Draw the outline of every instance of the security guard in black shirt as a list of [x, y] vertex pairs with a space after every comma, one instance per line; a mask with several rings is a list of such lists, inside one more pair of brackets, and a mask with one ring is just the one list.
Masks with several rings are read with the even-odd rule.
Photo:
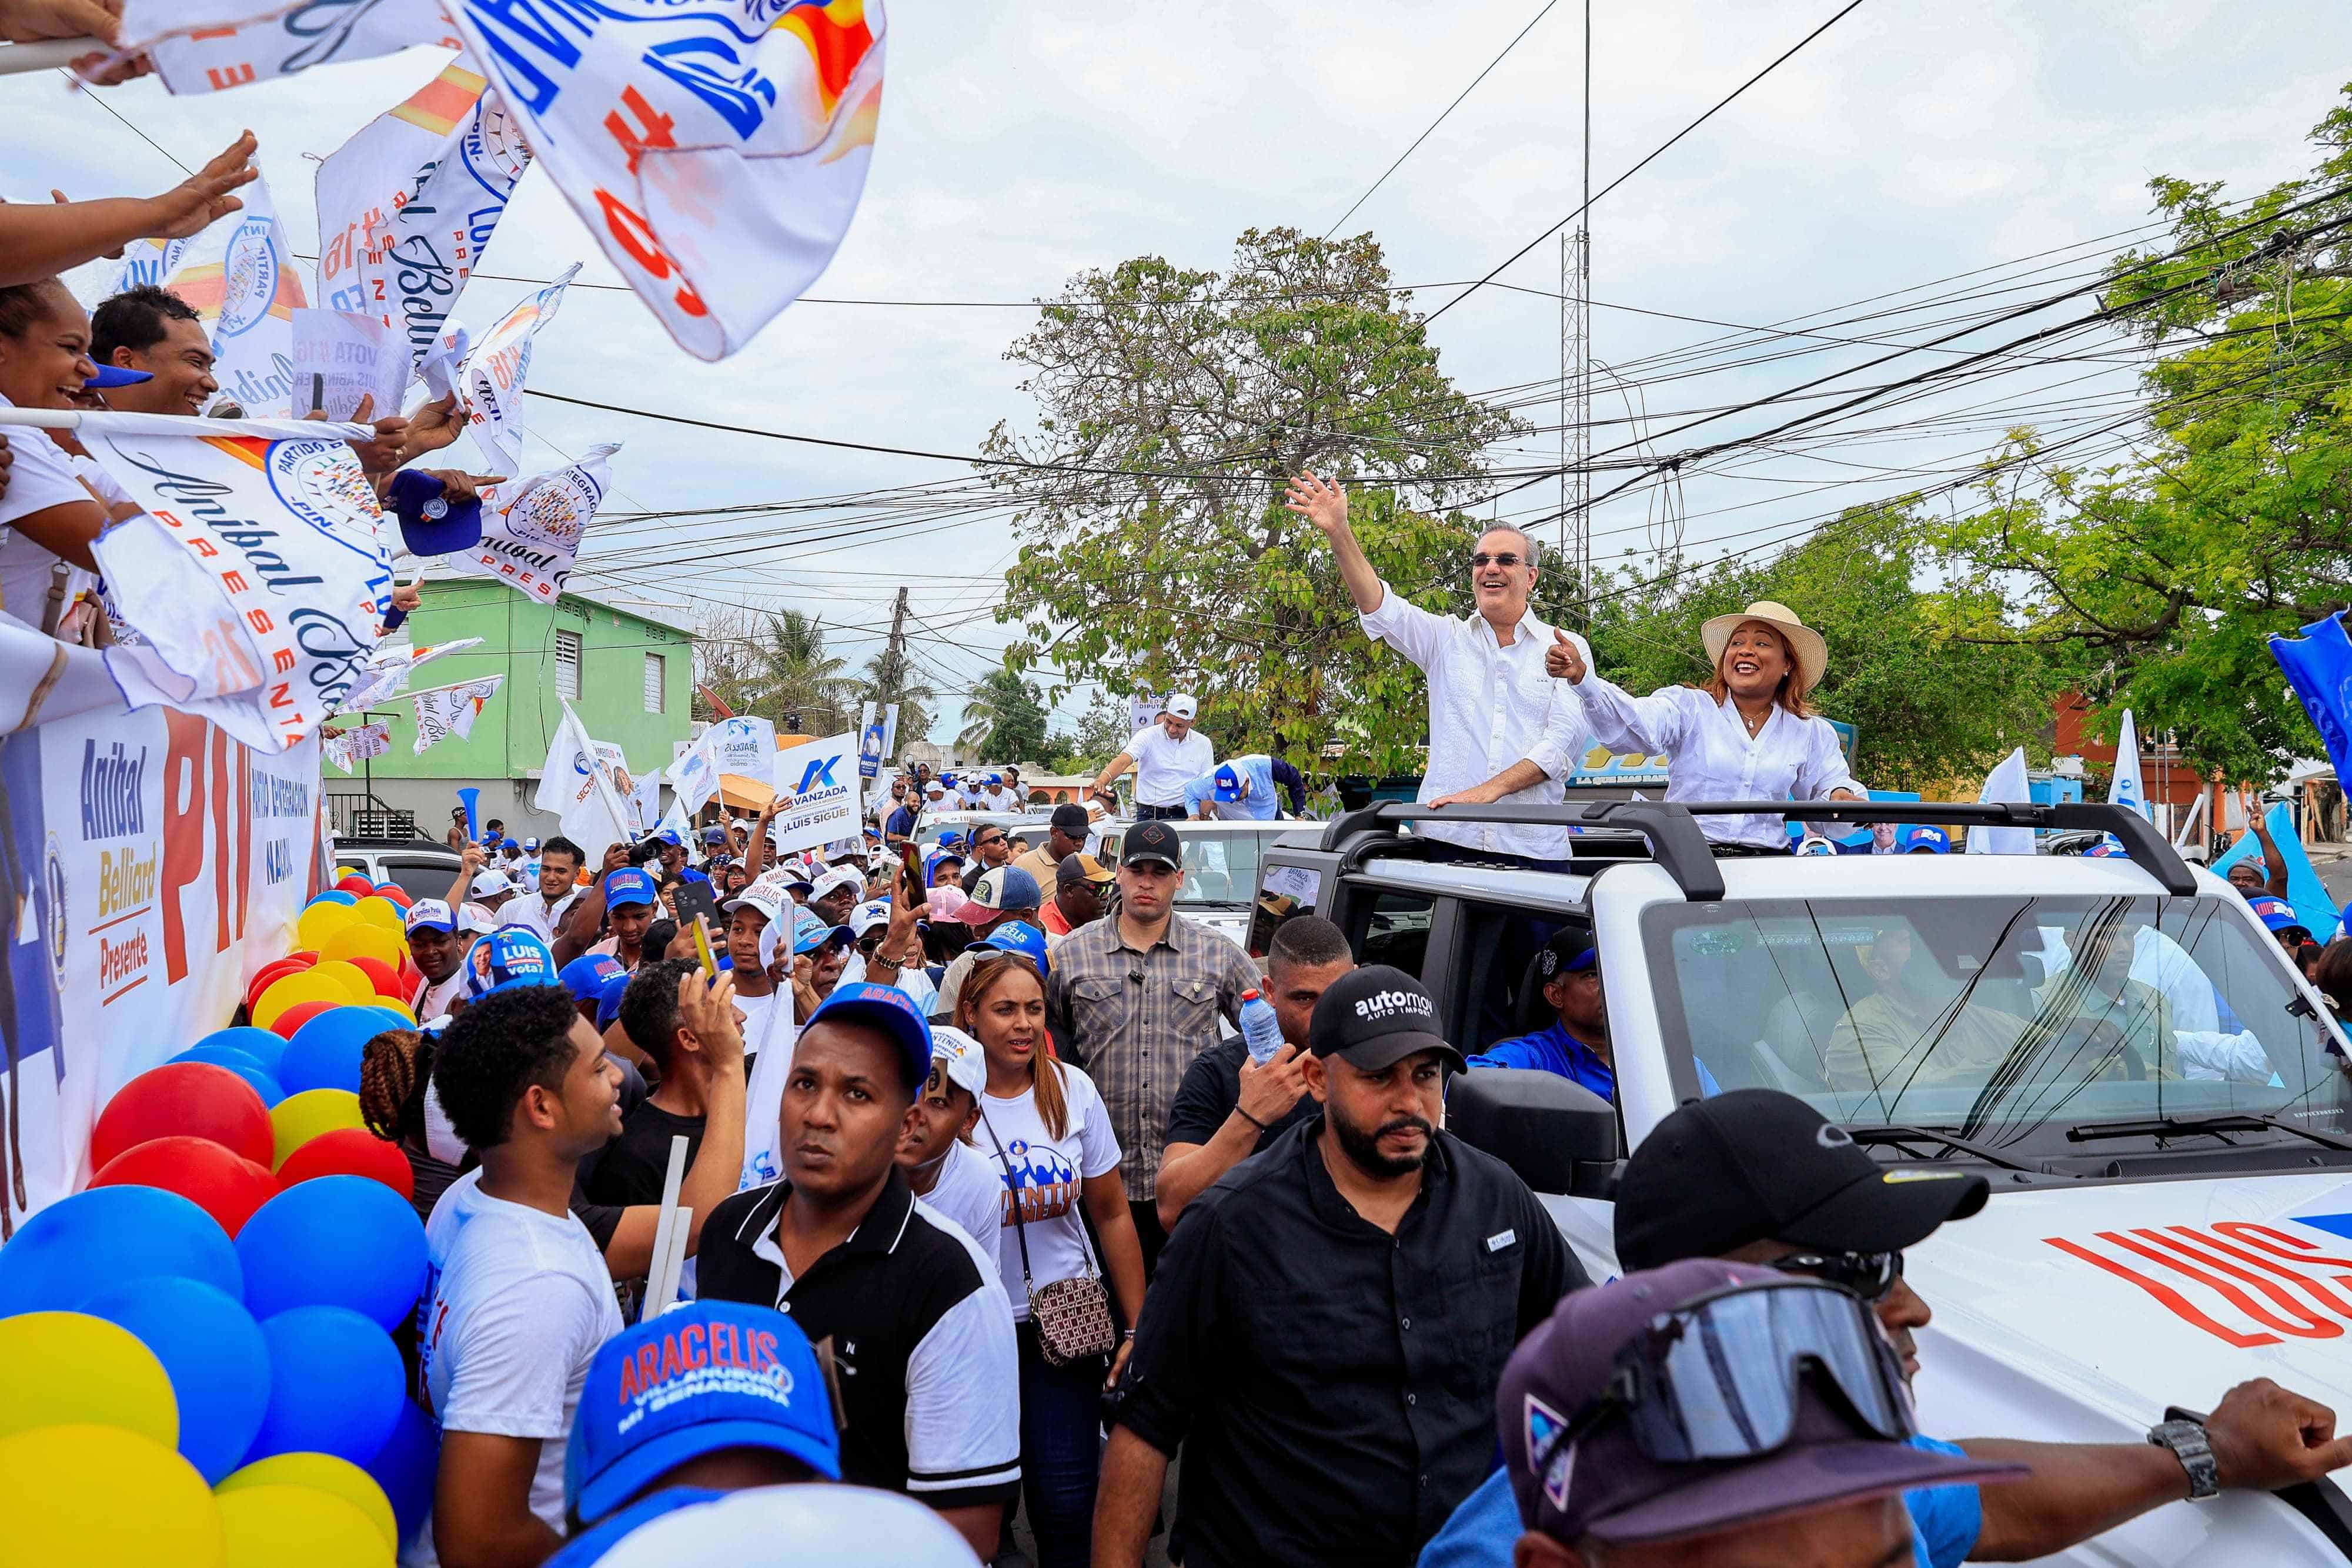
[[1187, 1568], [1237, 1568], [1244, 1564], [1406, 1565], [1492, 1467], [1495, 1389], [1518, 1338], [1548, 1319], [1563, 1293], [1591, 1282], [1534, 1195], [1502, 1163], [1441, 1133], [1443, 1073], [1464, 1059], [1436, 1033], [1435, 1009], [1425, 988], [1400, 969], [1377, 965], [1345, 975], [1318, 1002], [1309, 1028], [1307, 1086], [1324, 1111], [1232, 1171], [1185, 1208], [1147, 1296], [1104, 1461], [1095, 1521], [1095, 1562], [1108, 1568], [1139, 1565], [1171, 1458], [1187, 1443], [1173, 1542]]

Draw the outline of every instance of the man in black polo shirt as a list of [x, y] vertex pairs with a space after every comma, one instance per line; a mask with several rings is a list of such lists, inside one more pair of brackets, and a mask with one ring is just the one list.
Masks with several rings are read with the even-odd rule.
[[1312, 1011], [1325, 990], [1356, 967], [1344, 933], [1329, 920], [1301, 914], [1279, 925], [1269, 946], [1265, 995], [1274, 1008], [1286, 1044], [1263, 1066], [1255, 1063], [1241, 1036], [1230, 1034], [1195, 1058], [1187, 1070], [1171, 1106], [1156, 1191], [1157, 1214], [1163, 1228], [1171, 1231], [1186, 1205], [1242, 1161], [1268, 1147], [1290, 1127], [1321, 1113], [1318, 1103], [1305, 1092], [1304, 1064]]
[[929, 1029], [910, 998], [892, 987], [842, 985], [812, 1015], [797, 1039], [782, 1100], [780, 1150], [785, 1176], [720, 1202], [702, 1233], [698, 1295], [772, 1306], [789, 1314], [836, 1367], [846, 1424], [841, 1451], [844, 1481], [906, 1492], [940, 1511], [984, 1562], [994, 1555], [1004, 1504], [1015, 1495], [1019, 1479], [1018, 1374], [1013, 1321], [993, 1260], [954, 1224], [932, 1220], [917, 1204], [894, 1160], [898, 1141], [932, 1060]]
[[1590, 1282], [1535, 1196], [1499, 1162], [1441, 1132], [1443, 1072], [1463, 1060], [1437, 1033], [1430, 995], [1402, 970], [1376, 965], [1344, 975], [1320, 998], [1310, 1019], [1307, 1087], [1324, 1110], [1193, 1200], [1162, 1255], [1114, 1409], [1096, 1512], [1094, 1560], [1105, 1568], [1139, 1565], [1170, 1460], [1189, 1439], [1171, 1552], [1191, 1568], [1254, 1564], [1406, 1565], [1492, 1466], [1495, 1390], [1517, 1340], [1549, 1317], [1561, 1294]]

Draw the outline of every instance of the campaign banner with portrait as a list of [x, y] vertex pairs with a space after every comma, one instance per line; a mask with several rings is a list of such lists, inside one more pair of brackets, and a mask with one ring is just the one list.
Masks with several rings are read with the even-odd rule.
[[[34, 1209], [81, 1188], [91, 1176], [89, 1140], [99, 1112], [121, 1084], [231, 1022], [250, 977], [296, 946], [296, 918], [321, 878], [320, 748], [316, 737], [273, 755], [248, 748], [199, 716], [154, 706], [127, 713], [119, 706], [41, 725], [0, 741], [0, 882], [11, 915], [5, 963], [0, 966], [0, 1028], [10, 1113], [0, 1121], [0, 1169], [22, 1168], [26, 1196]], [[0, 1180], [0, 1204], [23, 1219]]]

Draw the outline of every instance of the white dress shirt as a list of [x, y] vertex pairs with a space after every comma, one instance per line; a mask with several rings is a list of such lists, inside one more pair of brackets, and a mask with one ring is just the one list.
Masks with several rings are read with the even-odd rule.
[[508, 902], [499, 912], [502, 924], [525, 927], [536, 933], [551, 946], [555, 936], [555, 928], [572, 906], [582, 895], [583, 890], [574, 887], [549, 907], [534, 878], [525, 891]]
[[[1564, 779], [1585, 722], [1574, 695], [1545, 670], [1546, 651], [1554, 642], [1554, 629], [1526, 612], [1516, 625], [1513, 643], [1502, 647], [1486, 621], [1475, 614], [1457, 620], [1414, 606], [1384, 583], [1381, 605], [1359, 619], [1367, 634], [1385, 643], [1423, 670], [1428, 685], [1429, 741], [1420, 801], [1479, 786], [1523, 759], [1542, 768], [1545, 779], [1497, 803], [1557, 804], [1564, 800]], [[1486, 824], [1457, 826], [1415, 823], [1415, 833], [1482, 851], [1542, 860], [1564, 860], [1569, 852], [1564, 828]], [[1570, 639], [1590, 663], [1589, 645], [1571, 632]]]
[[1160, 807], [1181, 807], [1185, 804], [1184, 787], [1192, 779], [1213, 769], [1217, 762], [1213, 740], [1196, 728], [1189, 731], [1181, 741], [1170, 739], [1162, 724], [1154, 724], [1136, 732], [1123, 749], [1135, 764], [1135, 798], [1139, 803]]
[[[1638, 699], [1594, 674], [1571, 688], [1598, 742], [1615, 750], [1663, 754], [1670, 758], [1666, 800], [1688, 802], [1824, 799], [1840, 788], [1866, 798], [1867, 791], [1848, 768], [1837, 732], [1820, 716], [1800, 719], [1777, 704], [1760, 731], [1751, 738], [1734, 702], [1718, 703], [1704, 689], [1675, 685]], [[1780, 815], [1700, 816], [1701, 830], [1712, 841], [1787, 849], [1786, 822]]]

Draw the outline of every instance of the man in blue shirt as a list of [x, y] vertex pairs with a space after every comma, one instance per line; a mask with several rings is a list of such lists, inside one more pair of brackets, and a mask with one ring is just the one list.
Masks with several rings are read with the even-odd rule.
[[1551, 1024], [1535, 1033], [1498, 1042], [1485, 1052], [1469, 1058], [1468, 1066], [1525, 1069], [1549, 1071], [1571, 1080], [1603, 1098], [1613, 1100], [1614, 1072], [1609, 1044], [1605, 1001], [1595, 950], [1585, 936], [1563, 928], [1538, 952], [1536, 968], [1545, 1001], [1557, 1016]]
[[1242, 821], [1273, 821], [1281, 815], [1277, 789], [1288, 792], [1294, 816], [1305, 813], [1304, 779], [1296, 768], [1282, 758], [1263, 754], [1251, 754], [1228, 759], [1211, 773], [1193, 779], [1183, 788], [1188, 814], [1198, 818]]

